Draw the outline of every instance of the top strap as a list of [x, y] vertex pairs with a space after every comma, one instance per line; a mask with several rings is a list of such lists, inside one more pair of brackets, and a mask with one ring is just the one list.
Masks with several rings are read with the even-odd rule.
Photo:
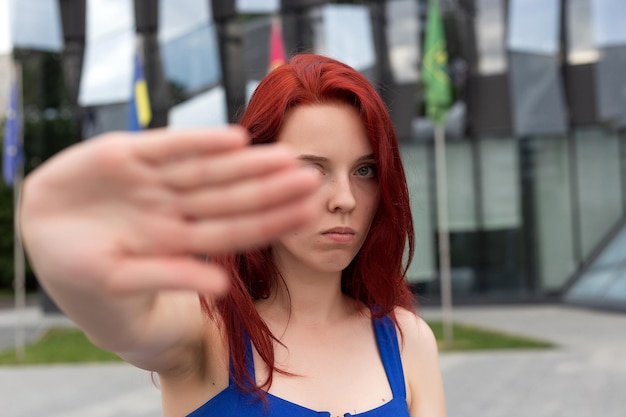
[[[245, 365], [249, 376], [251, 377], [253, 381], [256, 380], [252, 347], [252, 343], [249, 336], [247, 332], [244, 331], [244, 338], [245, 356], [244, 354], [245, 361]], [[229, 386], [235, 386], [236, 384], [233, 376], [235, 373], [232, 358], [232, 356], [229, 356]]]
[[394, 398], [406, 399], [406, 387], [395, 323], [388, 315], [382, 318], [373, 320], [375, 333], [381, 358], [387, 375]]
[[253, 352], [252, 347], [252, 343], [247, 333], [246, 332], [244, 338], [246, 351], [245, 352], [245, 362], [246, 368], [249, 374], [253, 381], [257, 380], [256, 379], [254, 364]]

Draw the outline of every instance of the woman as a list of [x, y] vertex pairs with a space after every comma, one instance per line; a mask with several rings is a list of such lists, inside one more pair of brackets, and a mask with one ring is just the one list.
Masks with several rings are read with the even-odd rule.
[[[240, 121], [254, 144], [270, 144], [245, 148], [241, 130], [175, 133], [163, 131], [132, 138], [122, 134], [93, 140], [65, 152], [39, 169], [26, 181], [21, 216], [24, 241], [41, 282], [63, 310], [80, 325], [95, 344], [115, 352], [131, 364], [159, 373], [165, 416], [381, 416], [445, 416], [445, 407], [435, 339], [427, 325], [414, 313], [402, 260], [407, 242], [412, 255], [413, 231], [406, 182], [392, 125], [382, 101], [364, 77], [344, 64], [318, 55], [299, 55], [269, 74], [258, 87]], [[211, 262], [199, 263], [199, 253], [208, 254]]]

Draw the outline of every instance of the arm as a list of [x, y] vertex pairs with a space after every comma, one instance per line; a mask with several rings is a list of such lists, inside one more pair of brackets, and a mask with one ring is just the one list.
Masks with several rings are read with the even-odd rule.
[[446, 417], [446, 411], [443, 384], [439, 362], [437, 342], [429, 325], [414, 313], [403, 309], [396, 309], [398, 323], [402, 330], [403, 334], [401, 351], [403, 366], [407, 383], [407, 400], [411, 417]]
[[191, 355], [180, 355], [181, 351], [202, 352], [196, 347], [214, 334], [210, 326], [205, 324], [196, 293], [217, 297], [228, 290], [228, 277], [218, 266], [197, 260], [194, 254], [218, 254], [262, 244], [307, 221], [312, 214], [308, 202], [309, 195], [318, 187], [315, 177], [300, 169], [293, 155], [276, 146], [246, 148], [247, 138], [240, 128], [217, 130], [177, 131], [160, 130], [136, 134], [116, 133], [92, 139], [61, 152], [33, 172], [25, 181], [19, 213], [22, 238], [32, 266], [40, 282], [63, 311], [80, 326], [97, 345], [117, 353], [130, 362], [146, 369], [162, 372], [189, 365]]

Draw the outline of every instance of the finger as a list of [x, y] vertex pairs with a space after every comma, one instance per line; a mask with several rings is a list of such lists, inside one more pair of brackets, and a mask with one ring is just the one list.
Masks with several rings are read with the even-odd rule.
[[222, 184], [242, 179], [264, 175], [268, 173], [297, 165], [297, 161], [292, 152], [283, 146], [275, 145], [265, 145], [263, 146], [255, 146], [235, 152], [226, 152], [216, 155], [198, 156], [190, 159], [173, 161], [161, 169], [161, 175], [165, 184], [175, 189], [186, 189], [217, 184]]
[[311, 196], [289, 204], [270, 209], [261, 213], [253, 213], [230, 217], [225, 219], [199, 221], [187, 224], [187, 229], [183, 234], [179, 235], [176, 244], [179, 248], [188, 253], [206, 253], [213, 255], [228, 253], [266, 245], [280, 236], [299, 227], [311, 221], [315, 215], [314, 205]]
[[197, 219], [216, 217], [230, 217], [246, 213], [258, 212], [299, 200], [308, 195], [319, 185], [319, 175], [309, 169], [298, 168], [283, 170], [277, 173], [219, 187], [207, 187], [194, 192], [190, 192], [183, 195], [177, 200], [177, 207], [184, 216]]
[[149, 291], [174, 290], [191, 290], [203, 294], [217, 296], [223, 295], [228, 289], [230, 281], [228, 275], [224, 269], [218, 265], [200, 261], [189, 256], [174, 256], [163, 258], [134, 258], [125, 261], [116, 268], [110, 278], [108, 289], [114, 293], [126, 294]]
[[207, 153], [217, 153], [244, 147], [248, 142], [248, 137], [246, 131], [237, 125], [224, 128], [182, 130], [164, 129], [156, 129], [144, 132], [142, 138], [133, 138], [133, 150], [137, 156], [151, 163], [162, 163], [178, 158]]

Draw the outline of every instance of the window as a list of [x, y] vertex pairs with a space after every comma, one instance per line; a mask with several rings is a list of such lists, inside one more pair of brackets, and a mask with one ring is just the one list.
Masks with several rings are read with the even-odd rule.
[[570, 0], [566, 9], [567, 13], [567, 47], [568, 45], [567, 59], [570, 64], [576, 65], [596, 62], [598, 59], [598, 52], [595, 46], [592, 24], [591, 13], [591, 0]]
[[211, 19], [211, 13], [208, 2], [204, 0], [161, 0], [158, 5], [161, 18], [158, 36], [165, 75], [170, 85], [170, 93], [175, 103], [190, 96], [213, 86], [221, 80], [221, 71], [218, 44], [214, 26]]
[[509, 7], [508, 47], [511, 51], [547, 55], [553, 55], [557, 54], [559, 49], [560, 5], [560, 0], [510, 0]]
[[626, 16], [626, 3], [622, 0], [592, 0], [591, 15], [593, 19], [594, 39], [596, 46], [601, 47], [617, 46], [626, 44], [626, 26], [623, 24]]
[[130, 97], [131, 91], [135, 37], [134, 12], [132, 0], [88, 0], [87, 5], [85, 54], [78, 102], [83, 106], [105, 105], [116, 103], [127, 102]]
[[418, 64], [420, 52], [418, 25], [418, 17], [417, 2], [410, 0], [386, 1], [387, 24], [386, 25], [388, 44], [390, 63], [395, 83], [412, 83], [417, 82], [418, 76]]
[[478, 62], [478, 70], [481, 75], [488, 75], [502, 73], [506, 71], [507, 66], [506, 53], [504, 44], [505, 34], [505, 25], [504, 0], [477, 0], [475, 29], [477, 40]]

